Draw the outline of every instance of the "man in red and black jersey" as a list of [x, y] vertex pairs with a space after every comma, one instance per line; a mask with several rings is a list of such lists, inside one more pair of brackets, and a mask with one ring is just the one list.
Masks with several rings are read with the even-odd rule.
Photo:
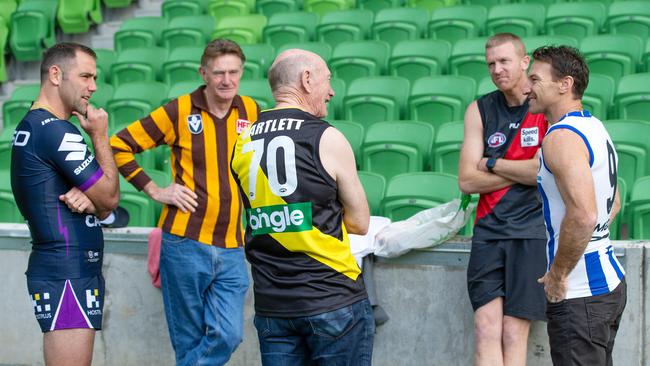
[[469, 296], [475, 313], [475, 365], [525, 365], [528, 334], [531, 320], [545, 320], [545, 299], [543, 289], [537, 281], [545, 272], [545, 232], [540, 200], [536, 189], [536, 177], [539, 164], [538, 151], [548, 126], [543, 114], [529, 114], [527, 97], [522, 91], [527, 82], [526, 73], [530, 61], [521, 38], [509, 33], [493, 35], [486, 43], [486, 60], [492, 80], [499, 89], [481, 97], [470, 104], [465, 113], [464, 139], [459, 165], [459, 186], [464, 193], [480, 193], [472, 242], [472, 246], [467, 275]]

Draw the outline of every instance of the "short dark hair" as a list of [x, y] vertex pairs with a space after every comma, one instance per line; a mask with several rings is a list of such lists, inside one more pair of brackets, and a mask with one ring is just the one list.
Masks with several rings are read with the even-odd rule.
[[71, 42], [63, 42], [54, 45], [45, 51], [43, 57], [40, 70], [41, 76], [41, 82], [47, 79], [50, 67], [57, 65], [63, 69], [70, 61], [75, 59], [78, 51], [88, 55], [95, 59], [97, 58], [96, 53], [90, 48], [82, 44]]
[[239, 57], [243, 65], [246, 62], [246, 58], [240, 46], [235, 42], [231, 40], [227, 39], [213, 39], [205, 48], [203, 54], [201, 58], [201, 66], [206, 67], [209, 61], [214, 58], [222, 55], [231, 54]]
[[536, 61], [542, 61], [550, 64], [552, 69], [552, 74], [554, 81], [567, 76], [571, 76], [574, 81], [572, 92], [575, 99], [581, 99], [588, 84], [589, 80], [589, 70], [583, 57], [578, 49], [568, 46], [562, 45], [560, 46], [545, 46], [537, 48], [533, 53], [533, 59]]

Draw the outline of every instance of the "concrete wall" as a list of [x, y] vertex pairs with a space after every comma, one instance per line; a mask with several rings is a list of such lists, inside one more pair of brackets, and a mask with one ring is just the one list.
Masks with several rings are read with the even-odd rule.
[[[376, 263], [375, 278], [380, 302], [391, 318], [377, 330], [374, 351], [374, 364], [380, 366], [471, 365], [473, 348], [472, 331], [472, 313], [466, 292], [465, 273], [469, 247], [466, 240], [458, 239], [434, 249], [412, 252], [393, 260], [384, 260]], [[106, 230], [106, 252], [104, 270], [107, 286], [103, 332], [98, 332], [95, 345], [94, 366], [173, 365], [173, 356], [165, 322], [160, 291], [152, 286], [146, 270], [146, 229]], [[3, 279], [0, 294], [0, 365], [42, 365], [42, 339], [26, 289], [24, 273], [29, 253], [28, 233], [23, 225], [0, 225], [0, 266]], [[647, 243], [617, 243], [616, 251], [627, 272], [628, 290], [628, 303], [615, 348], [615, 364], [650, 366], [645, 357], [650, 329], [646, 321], [646, 278], [650, 269], [645, 267], [650, 255]], [[252, 295], [249, 290], [246, 301], [245, 318], [245, 340], [233, 356], [229, 365], [260, 365], [256, 334], [253, 325]], [[528, 366], [551, 365], [545, 324], [536, 322], [532, 327], [528, 351]]]

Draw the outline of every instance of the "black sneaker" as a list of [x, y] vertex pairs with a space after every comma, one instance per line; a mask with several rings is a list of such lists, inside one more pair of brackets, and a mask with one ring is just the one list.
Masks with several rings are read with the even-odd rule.
[[113, 210], [109, 216], [105, 219], [100, 222], [102, 227], [111, 228], [122, 228], [127, 226], [129, 221], [129, 214], [127, 210], [120, 206], [119, 206], [114, 210]]

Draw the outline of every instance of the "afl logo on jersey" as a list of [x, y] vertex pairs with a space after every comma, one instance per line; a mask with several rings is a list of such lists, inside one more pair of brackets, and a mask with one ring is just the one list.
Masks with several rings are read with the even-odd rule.
[[499, 132], [497, 132], [489, 136], [489, 137], [487, 141], [489, 147], [498, 147], [503, 145], [506, 141], [506, 137], [503, 133]]
[[201, 133], [203, 129], [203, 125], [201, 115], [199, 114], [193, 114], [188, 116], [187, 117], [187, 121], [189, 129], [192, 134], [197, 134]]

